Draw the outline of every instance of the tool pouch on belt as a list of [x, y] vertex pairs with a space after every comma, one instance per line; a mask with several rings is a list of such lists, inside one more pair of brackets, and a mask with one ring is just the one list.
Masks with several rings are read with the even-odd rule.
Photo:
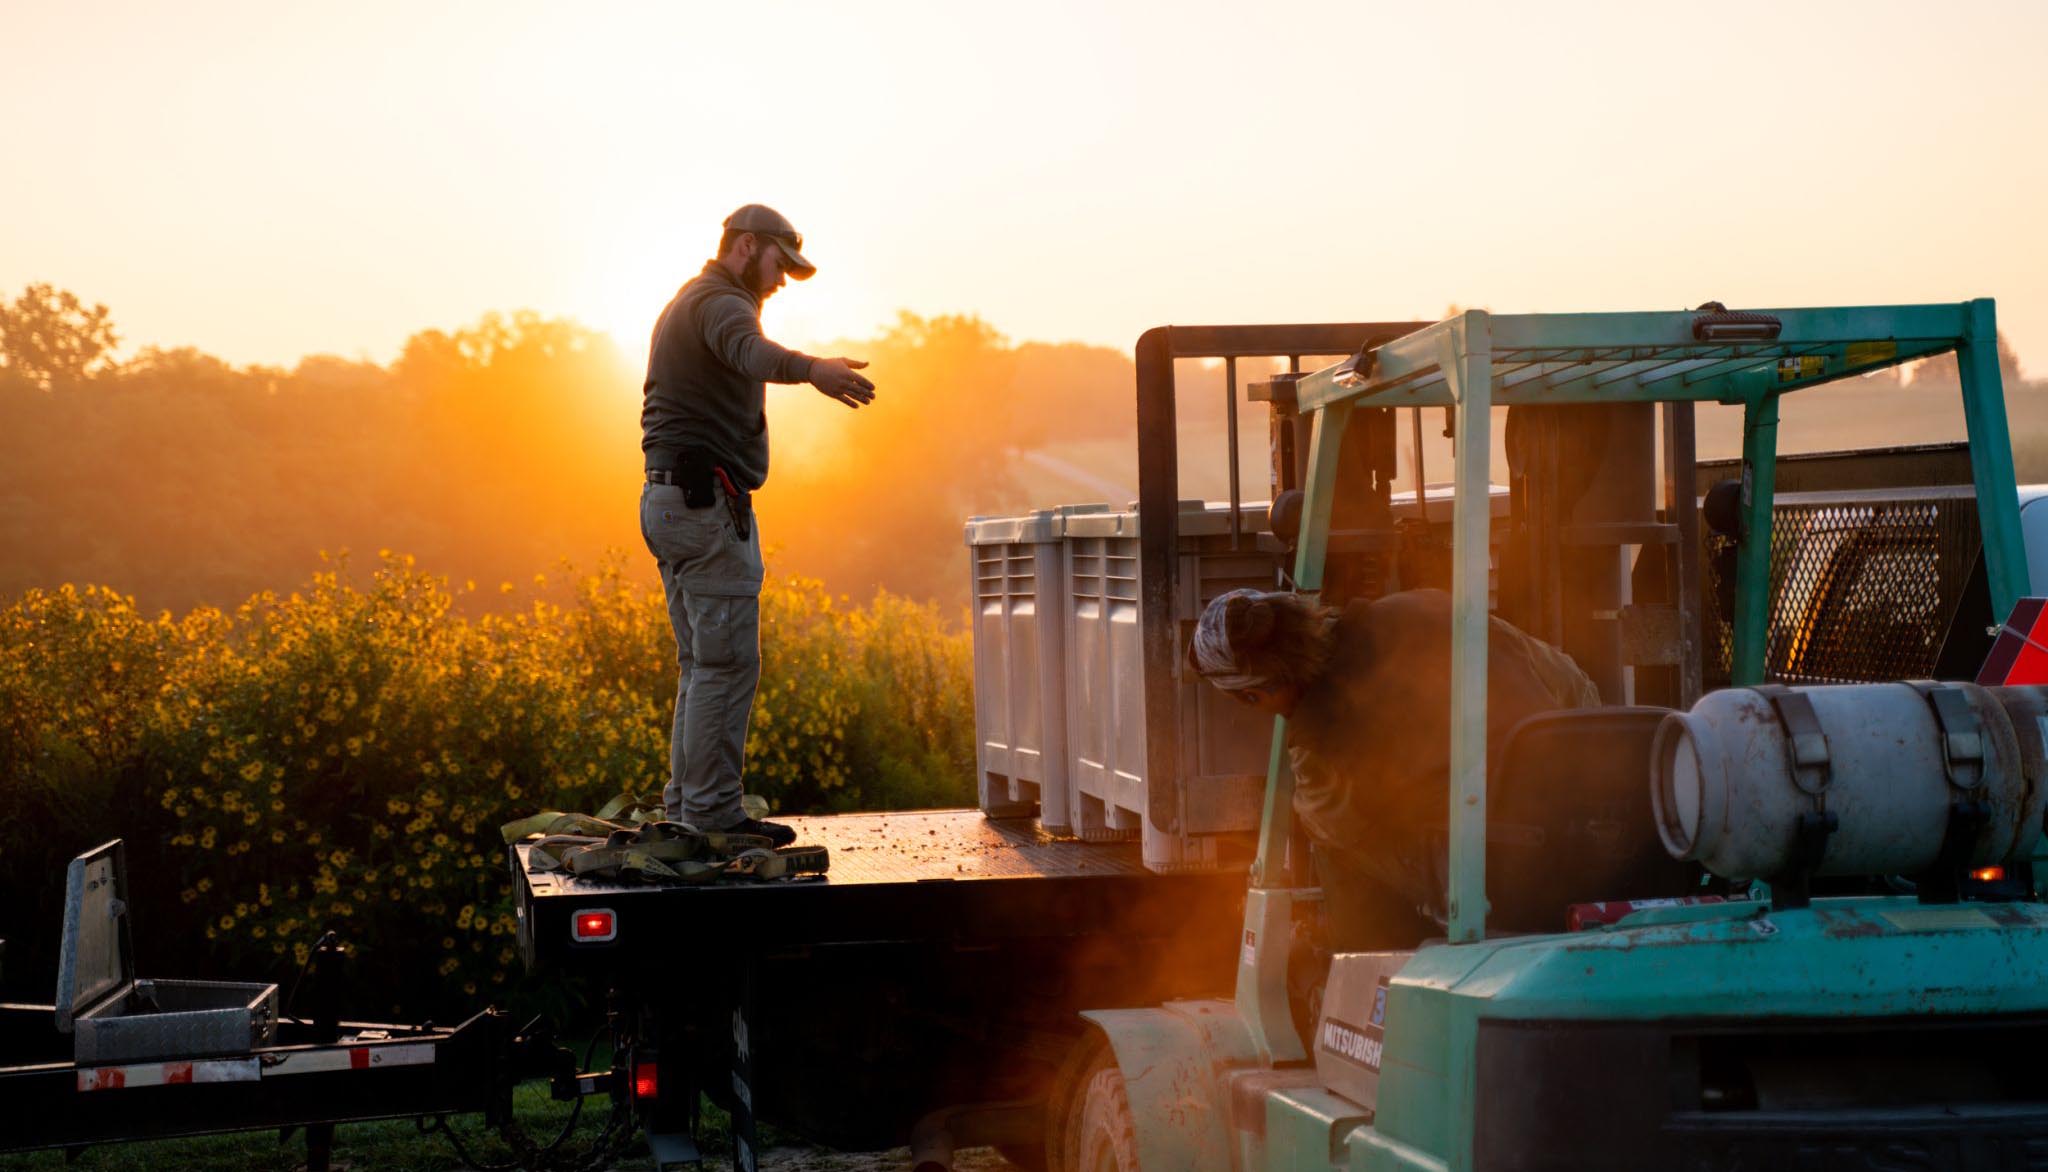
[[708, 508], [716, 502], [714, 479], [718, 474], [710, 455], [702, 450], [690, 449], [680, 453], [676, 470], [677, 484], [682, 489], [685, 506], [691, 509]]
[[734, 524], [736, 536], [742, 541], [749, 540], [751, 524], [751, 492], [741, 492], [723, 467], [714, 467], [713, 472], [725, 491], [729, 511]]

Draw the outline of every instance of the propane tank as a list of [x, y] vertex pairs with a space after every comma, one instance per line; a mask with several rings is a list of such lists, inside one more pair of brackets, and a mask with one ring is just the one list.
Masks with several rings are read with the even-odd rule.
[[[1705, 695], [1690, 711], [1667, 715], [1652, 745], [1652, 795], [1660, 837], [1673, 857], [1697, 861], [1716, 875], [1739, 880], [1797, 875], [1921, 875], [1939, 864], [1980, 868], [2026, 859], [2042, 830], [2044, 775], [2048, 775], [2048, 694], [2036, 688], [1985, 689], [1971, 684], [1918, 682], [1844, 686], [1732, 688]], [[1824, 822], [1827, 828], [1817, 841], [1797, 831]]]

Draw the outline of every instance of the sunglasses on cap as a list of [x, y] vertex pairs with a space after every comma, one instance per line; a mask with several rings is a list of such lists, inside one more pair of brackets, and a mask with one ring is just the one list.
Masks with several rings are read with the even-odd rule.
[[792, 249], [800, 253], [803, 246], [803, 237], [801, 233], [777, 233], [762, 229], [743, 229], [748, 233], [764, 239], [778, 241], [788, 245]]

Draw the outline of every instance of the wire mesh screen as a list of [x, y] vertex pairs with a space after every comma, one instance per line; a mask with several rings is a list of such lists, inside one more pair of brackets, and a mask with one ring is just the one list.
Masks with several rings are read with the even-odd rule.
[[[1771, 548], [1770, 611], [1765, 673], [1769, 681], [1790, 684], [1854, 683], [1931, 677], [1982, 545], [1974, 501], [1968, 488], [1908, 490], [1892, 497], [1868, 493], [1800, 494], [1775, 506]], [[1729, 683], [1732, 653], [1733, 541], [1709, 534], [1705, 558], [1708, 640], [1707, 687]]]

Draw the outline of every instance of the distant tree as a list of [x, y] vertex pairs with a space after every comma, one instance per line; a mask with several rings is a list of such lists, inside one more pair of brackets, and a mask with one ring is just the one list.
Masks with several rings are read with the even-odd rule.
[[[1908, 365], [1909, 384], [1922, 390], [1960, 385], [1956, 355], [1951, 352]], [[2001, 330], [1997, 335], [1997, 353], [2002, 386], [2009, 392], [2023, 388], [2027, 384], [2023, 377], [2018, 356], [2007, 335]]]
[[98, 303], [89, 308], [74, 294], [48, 284], [30, 284], [12, 304], [0, 303], [0, 361], [13, 381], [46, 391], [83, 382], [109, 365], [111, 352], [119, 342], [106, 306]]
[[2011, 388], [2019, 386], [2023, 381], [2018, 355], [2004, 332], [2000, 330], [1997, 335], [1997, 347], [2001, 377], [2006, 387]]
[[147, 346], [118, 369], [117, 379], [125, 386], [173, 391], [189, 395], [204, 391], [215, 392], [248, 384], [251, 378], [223, 360], [192, 347], [166, 348]]

